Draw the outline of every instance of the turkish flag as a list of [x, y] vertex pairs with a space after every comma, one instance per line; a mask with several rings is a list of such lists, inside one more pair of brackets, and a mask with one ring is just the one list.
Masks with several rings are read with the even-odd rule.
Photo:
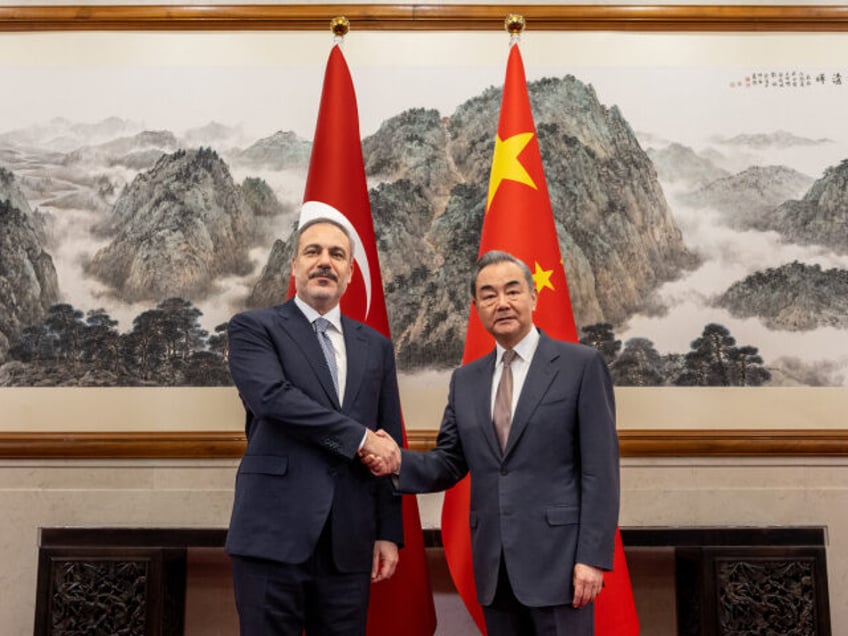
[[[480, 245], [480, 255], [494, 249], [509, 252], [526, 263], [532, 272], [538, 294], [533, 323], [554, 339], [577, 342], [578, 338], [527, 89], [523, 63], [517, 43], [513, 43], [509, 54]], [[465, 604], [481, 631], [486, 633], [482, 610], [477, 601], [472, 566], [469, 522], [470, 482], [468, 477], [445, 494], [441, 524], [446, 557], [453, 580]], [[614, 557], [614, 571], [605, 573], [605, 588], [595, 604], [596, 634], [600, 636], [629, 636], [639, 633], [639, 626], [620, 535], [617, 530]], [[463, 362], [467, 363], [489, 353], [496, 345], [473, 309], [469, 316]]]
[[[388, 337], [390, 333], [366, 180], [360, 136], [357, 104], [351, 76], [340, 47], [337, 43], [331, 51], [327, 65], [300, 220], [300, 225], [317, 217], [331, 218], [347, 227], [353, 239], [355, 265], [353, 278], [341, 300], [341, 310], [346, 316], [364, 323]], [[372, 586], [367, 633], [371, 636], [395, 636], [400, 633], [416, 636], [432, 636], [437, 625], [419, 513], [415, 495], [403, 496], [404, 547], [394, 577]], [[294, 281], [290, 278], [289, 296], [294, 296]], [[407, 444], [405, 428], [402, 443]]]

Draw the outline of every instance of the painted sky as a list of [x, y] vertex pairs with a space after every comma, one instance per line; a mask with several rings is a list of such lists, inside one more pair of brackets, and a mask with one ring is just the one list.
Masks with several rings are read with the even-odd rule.
[[[0, 78], [6, 95], [0, 108], [0, 132], [62, 117], [91, 123], [113, 115], [144, 122], [148, 128], [180, 131], [211, 121], [243, 126], [250, 135], [263, 136], [280, 129], [293, 130], [307, 139], [312, 137], [325, 62], [333, 39], [329, 33], [94, 33], [0, 33]], [[812, 137], [848, 137], [844, 114], [848, 101], [848, 66], [839, 66], [848, 56], [848, 38], [841, 34], [660, 34], [532, 32], [524, 34], [521, 47], [529, 80], [571, 73], [594, 86], [602, 104], [619, 106], [635, 129], [662, 133], [684, 143], [695, 143], [702, 134], [735, 134], [776, 127]], [[418, 33], [351, 32], [343, 45], [357, 90], [363, 136], [374, 132], [383, 120], [409, 107], [432, 107], [448, 116], [464, 99], [502, 81], [509, 37], [502, 33], [422, 32]], [[829, 81], [803, 89], [733, 88], [733, 84], [756, 71], [822, 73], [829, 79], [840, 73], [847, 81], [840, 86]], [[797, 117], [812, 110], [816, 117]]]

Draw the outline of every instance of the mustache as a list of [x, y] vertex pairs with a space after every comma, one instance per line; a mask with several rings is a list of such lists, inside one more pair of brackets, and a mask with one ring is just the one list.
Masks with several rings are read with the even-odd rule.
[[334, 282], [338, 282], [338, 278], [336, 274], [330, 268], [326, 267], [319, 267], [309, 275], [309, 279], [322, 278], [328, 278], [334, 281]]

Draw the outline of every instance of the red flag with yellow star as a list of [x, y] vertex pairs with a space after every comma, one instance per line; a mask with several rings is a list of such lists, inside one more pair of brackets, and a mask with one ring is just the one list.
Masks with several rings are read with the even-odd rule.
[[[552, 338], [576, 342], [578, 338], [528, 94], [523, 64], [518, 45], [514, 41], [509, 54], [480, 246], [480, 255], [494, 249], [506, 251], [521, 259], [530, 267], [538, 294], [534, 323]], [[472, 568], [469, 525], [470, 483], [468, 477], [446, 493], [442, 513], [442, 533], [446, 556], [453, 580], [465, 604], [481, 631], [486, 633], [482, 610], [476, 599], [476, 591]], [[638, 636], [639, 626], [620, 534], [616, 531], [614, 571], [605, 574], [605, 589], [595, 602], [596, 636]], [[470, 311], [463, 363], [469, 362], [489, 353], [495, 346], [494, 340], [484, 328], [475, 311]]]

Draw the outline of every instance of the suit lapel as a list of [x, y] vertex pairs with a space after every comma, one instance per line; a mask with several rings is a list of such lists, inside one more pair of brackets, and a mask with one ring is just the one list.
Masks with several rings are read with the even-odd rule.
[[353, 404], [361, 386], [365, 373], [368, 355], [368, 343], [361, 324], [342, 316], [342, 321], [345, 343], [347, 363], [346, 377], [343, 404], [348, 406]]
[[494, 430], [491, 410], [492, 384], [496, 358], [496, 349], [482, 359], [476, 369], [475, 376], [471, 379], [474, 395], [480, 397], [474, 398], [475, 420], [481, 422], [483, 435], [494, 456], [500, 459], [502, 452]]
[[550, 341], [544, 334], [540, 334], [540, 339], [526, 376], [511, 424], [509, 435], [504, 453], [504, 458], [512, 451], [526, 428], [530, 418], [538, 405], [547, 392], [557, 373], [554, 363], [560, 353], [550, 346]]
[[303, 355], [304, 359], [310, 366], [328, 398], [336, 409], [340, 408], [339, 401], [331, 375], [324, 358], [323, 352], [311, 324], [293, 301], [291, 300], [278, 307], [278, 314], [281, 319], [281, 323]]

